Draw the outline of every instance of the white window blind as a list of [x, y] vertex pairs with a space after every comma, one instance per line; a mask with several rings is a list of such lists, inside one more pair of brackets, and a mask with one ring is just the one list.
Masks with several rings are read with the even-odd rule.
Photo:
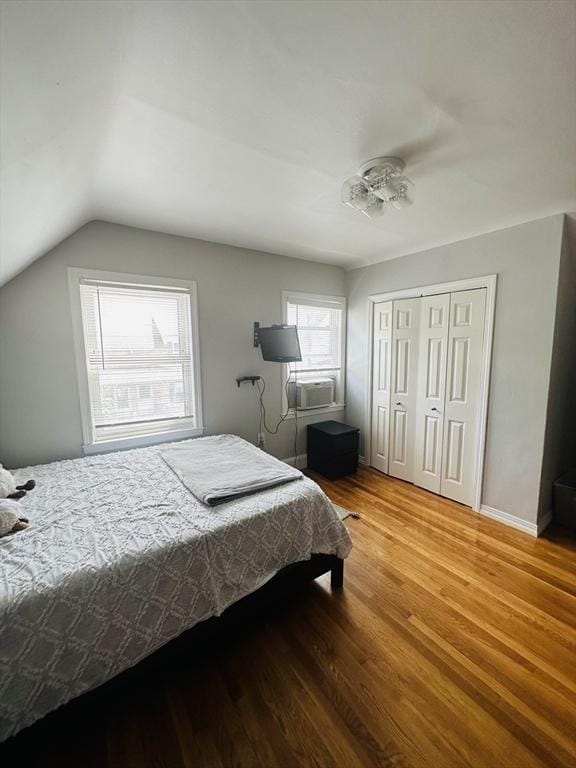
[[292, 363], [292, 369], [302, 373], [309, 372], [334, 371], [340, 371], [342, 363], [341, 357], [342, 349], [342, 320], [343, 310], [340, 306], [334, 307], [327, 302], [322, 305], [292, 301], [287, 302], [287, 324], [297, 325], [302, 357], [302, 362]]
[[190, 292], [184, 289], [108, 283], [81, 279], [80, 288], [83, 326], [91, 417], [94, 442], [132, 437], [194, 427], [196, 422], [195, 404]]
[[283, 381], [288, 383], [283, 388], [282, 407], [291, 409], [295, 408], [297, 383], [301, 383], [331, 379], [334, 383], [333, 403], [321, 407], [333, 409], [344, 406], [344, 371], [345, 343], [344, 332], [346, 317], [346, 301], [344, 297], [319, 295], [284, 291], [282, 295], [283, 307], [283, 322], [297, 327], [302, 356], [302, 360], [284, 367]]

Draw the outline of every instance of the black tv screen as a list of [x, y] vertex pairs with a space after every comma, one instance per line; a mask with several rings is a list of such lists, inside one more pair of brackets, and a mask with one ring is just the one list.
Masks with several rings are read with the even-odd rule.
[[301, 361], [301, 353], [297, 330], [296, 326], [290, 325], [277, 325], [279, 326], [261, 327], [258, 330], [258, 338], [261, 349], [263, 359], [266, 361], [285, 363]]

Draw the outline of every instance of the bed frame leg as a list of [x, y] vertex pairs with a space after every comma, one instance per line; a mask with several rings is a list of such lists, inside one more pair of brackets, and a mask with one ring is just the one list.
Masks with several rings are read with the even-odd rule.
[[337, 562], [331, 570], [331, 589], [340, 589], [343, 587], [344, 567], [344, 560], [339, 558]]

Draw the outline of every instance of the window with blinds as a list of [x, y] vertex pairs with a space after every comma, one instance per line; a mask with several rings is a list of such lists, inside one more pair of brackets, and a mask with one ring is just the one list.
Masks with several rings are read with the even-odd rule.
[[335, 386], [335, 403], [343, 403], [344, 398], [343, 375], [344, 345], [344, 329], [346, 305], [344, 297], [317, 296], [309, 294], [292, 294], [284, 292], [283, 296], [284, 308], [284, 322], [297, 327], [303, 361], [290, 364], [289, 378], [293, 384], [295, 380], [302, 382], [326, 378], [333, 378]]
[[176, 287], [110, 283], [80, 278], [79, 285], [92, 442], [96, 443], [193, 428], [197, 425], [191, 295], [190, 289]]

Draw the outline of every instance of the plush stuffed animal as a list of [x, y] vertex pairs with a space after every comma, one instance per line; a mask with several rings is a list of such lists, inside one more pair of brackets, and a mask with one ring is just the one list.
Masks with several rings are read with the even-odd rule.
[[32, 490], [36, 484], [34, 480], [28, 480], [25, 484], [17, 485], [14, 476], [0, 464], [0, 498], [19, 499], [25, 496], [27, 491]]
[[8, 535], [24, 529], [28, 526], [28, 519], [20, 516], [22, 506], [18, 501], [11, 499], [2, 499], [0, 502], [0, 537]]

